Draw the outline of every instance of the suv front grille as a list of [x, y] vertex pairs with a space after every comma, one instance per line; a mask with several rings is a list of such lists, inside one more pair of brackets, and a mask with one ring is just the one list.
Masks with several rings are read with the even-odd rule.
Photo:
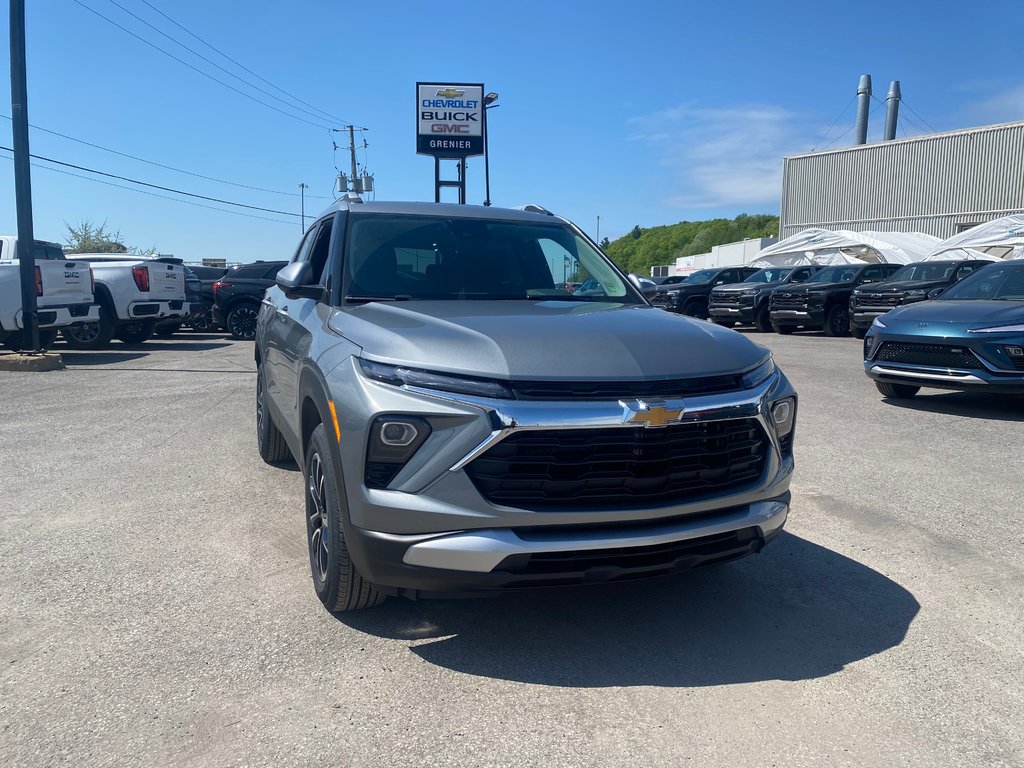
[[762, 474], [770, 443], [756, 419], [735, 420], [671, 425], [660, 428], [608, 428], [523, 431], [514, 433], [471, 462], [465, 470], [481, 494], [492, 503], [525, 509], [570, 508], [627, 509], [659, 504], [676, 503], [732, 492], [757, 480]]
[[851, 306], [856, 307], [860, 306], [871, 307], [894, 307], [899, 305], [904, 297], [903, 294], [893, 293], [888, 294], [855, 294], [852, 299]]
[[522, 400], [615, 400], [626, 398], [660, 397], [667, 398], [712, 394], [736, 391], [742, 388], [741, 377], [736, 375], [716, 376], [678, 380], [621, 382], [523, 381], [511, 383], [515, 398]]
[[776, 293], [772, 294], [770, 301], [770, 309], [803, 308], [807, 306], [807, 295], [803, 293]]
[[880, 347], [874, 359], [880, 361], [946, 368], [969, 369], [984, 369], [983, 363], [966, 347], [950, 345], [895, 342], [884, 342]]

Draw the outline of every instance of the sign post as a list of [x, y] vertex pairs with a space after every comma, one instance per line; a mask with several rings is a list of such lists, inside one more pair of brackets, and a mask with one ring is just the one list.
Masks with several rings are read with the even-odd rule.
[[[417, 154], [428, 155], [435, 157], [435, 202], [441, 202], [441, 190], [447, 186], [459, 189], [459, 203], [466, 204], [466, 158], [485, 154], [485, 113], [483, 101], [483, 84], [445, 83], [429, 83], [417, 82]], [[456, 160], [457, 179], [441, 179], [441, 160]]]

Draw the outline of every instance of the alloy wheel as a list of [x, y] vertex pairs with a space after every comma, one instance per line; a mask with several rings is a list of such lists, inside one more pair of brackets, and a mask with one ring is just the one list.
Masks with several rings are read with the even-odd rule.
[[329, 526], [324, 485], [324, 474], [320, 454], [315, 452], [310, 459], [307, 490], [309, 497], [309, 521], [310, 535], [309, 539], [310, 555], [320, 581], [325, 582], [328, 576], [329, 560]]
[[230, 332], [240, 338], [249, 339], [254, 338], [257, 318], [257, 311], [251, 307], [243, 306], [232, 310], [228, 319]]

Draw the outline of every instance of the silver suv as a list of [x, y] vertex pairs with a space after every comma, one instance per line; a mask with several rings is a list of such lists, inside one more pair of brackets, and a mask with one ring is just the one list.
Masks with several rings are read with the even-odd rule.
[[[257, 449], [268, 463], [296, 460], [304, 474], [308, 548], [316, 593], [331, 612], [374, 606], [390, 595], [485, 592], [656, 576], [754, 554], [782, 530], [788, 511], [797, 397], [767, 351], [734, 331], [662, 311], [648, 304], [635, 277], [623, 275], [578, 227], [536, 206], [515, 210], [442, 204], [365, 202], [346, 198], [320, 216], [264, 298], [255, 335]], [[593, 290], [570, 294], [565, 286], [586, 281]]]

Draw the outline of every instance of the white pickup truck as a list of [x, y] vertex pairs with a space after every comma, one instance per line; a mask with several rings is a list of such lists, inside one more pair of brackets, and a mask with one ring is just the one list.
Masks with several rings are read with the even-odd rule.
[[[53, 341], [57, 330], [99, 321], [99, 307], [94, 302], [91, 270], [88, 263], [78, 260], [67, 260], [60, 245], [36, 240], [35, 245], [35, 290], [37, 298], [37, 314], [40, 330], [40, 345], [45, 348]], [[0, 236], [0, 342], [9, 349], [18, 350], [22, 347], [23, 318], [19, 263], [16, 250], [17, 236]]]
[[95, 281], [95, 298], [100, 307], [98, 322], [62, 330], [62, 335], [70, 347], [84, 349], [104, 348], [115, 337], [126, 343], [138, 344], [153, 336], [158, 320], [183, 317], [193, 311], [185, 296], [185, 273], [180, 259], [160, 257], [105, 253], [77, 253], [72, 258], [88, 262], [91, 266]]

